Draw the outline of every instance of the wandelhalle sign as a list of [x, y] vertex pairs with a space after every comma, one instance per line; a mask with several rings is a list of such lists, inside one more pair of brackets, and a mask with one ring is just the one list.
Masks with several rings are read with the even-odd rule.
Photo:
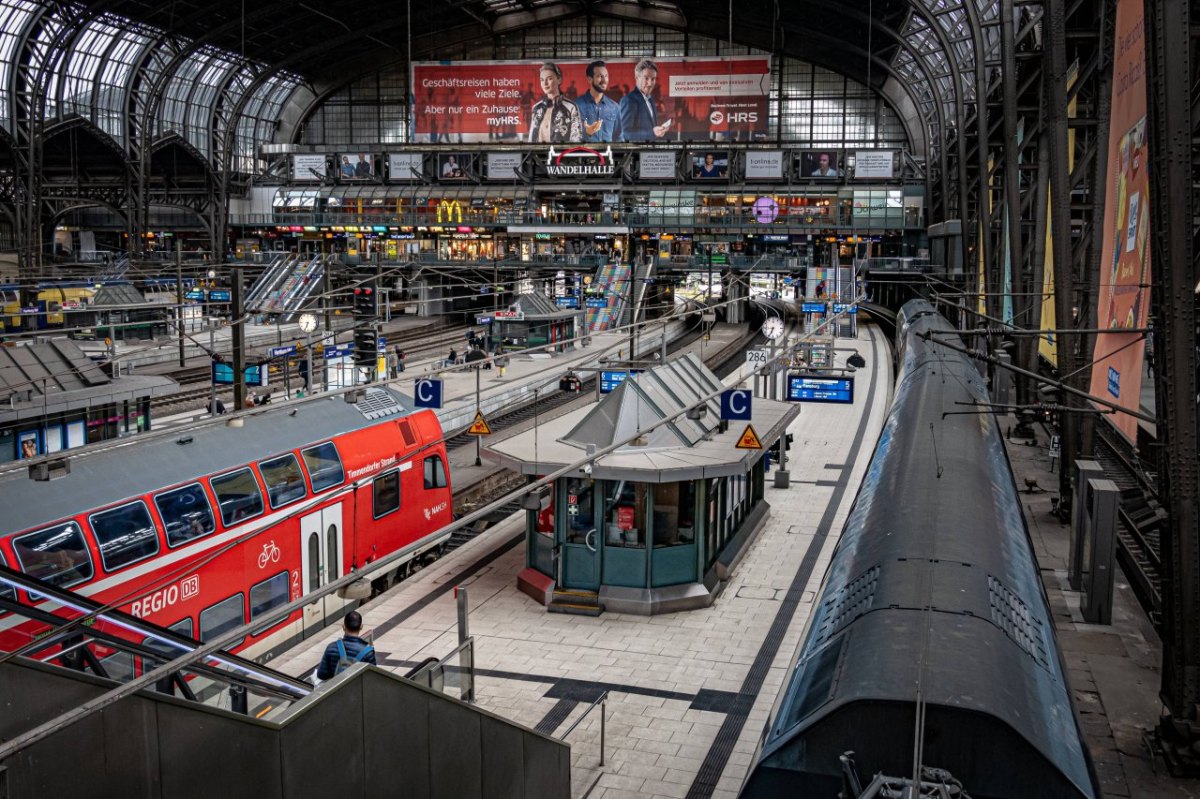
[[[594, 119], [596, 105], [588, 100], [592, 83], [585, 71], [592, 60], [604, 60], [609, 80], [601, 102], [612, 116], [620, 117], [620, 102], [632, 93], [625, 118], [637, 121], [638, 129], [609, 124], [589, 136], [579, 125], [580, 136], [552, 139], [553, 143], [659, 142], [698, 141], [760, 141], [768, 139], [768, 97], [771, 86], [770, 57], [744, 56], [721, 58], [651, 58], [658, 71], [651, 97], [654, 118], [642, 113], [646, 98], [638, 95], [634, 71], [641, 58], [600, 58], [554, 62], [561, 73], [554, 115], [569, 132], [574, 112], [562, 106], [562, 101], [575, 107], [583, 120]], [[421, 62], [413, 63], [414, 142], [494, 143], [536, 141], [532, 126], [534, 105], [548, 101], [540, 83], [542, 60], [515, 61]], [[662, 136], [652, 132], [650, 122], [660, 127], [670, 121]], [[631, 108], [636, 98], [639, 108]]]
[[615, 175], [615, 165], [611, 147], [600, 150], [579, 146], [557, 150], [551, 145], [547, 154], [544, 169], [547, 175], [554, 178], [582, 178], [597, 177], [610, 178]]

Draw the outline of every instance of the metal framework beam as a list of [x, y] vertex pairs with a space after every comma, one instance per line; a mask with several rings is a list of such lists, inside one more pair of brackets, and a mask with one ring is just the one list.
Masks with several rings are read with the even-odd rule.
[[1196, 287], [1199, 274], [1196, 234], [1197, 187], [1193, 177], [1200, 160], [1194, 146], [1197, 123], [1193, 92], [1197, 75], [1197, 40], [1190, 28], [1192, 11], [1187, 0], [1145, 0], [1145, 34], [1147, 54], [1148, 145], [1154, 159], [1150, 175], [1152, 302], [1155, 318], [1157, 431], [1160, 446], [1160, 496], [1169, 513], [1168, 529], [1161, 539], [1163, 617], [1162, 632], [1163, 655], [1161, 695], [1166, 709], [1158, 733], [1168, 762], [1176, 773], [1200, 773], [1200, 591], [1200, 464], [1197, 410], [1198, 366], [1196, 355], [1198, 313]]

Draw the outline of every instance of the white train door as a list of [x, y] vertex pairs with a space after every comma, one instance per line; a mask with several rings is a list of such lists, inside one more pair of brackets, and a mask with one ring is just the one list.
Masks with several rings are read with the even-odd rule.
[[[343, 504], [340, 502], [300, 518], [300, 545], [302, 556], [301, 591], [305, 594], [313, 592], [341, 575], [341, 566], [343, 559]], [[326, 617], [336, 613], [346, 602], [333, 593], [305, 606], [303, 622], [305, 636], [317, 631], [324, 626]]]

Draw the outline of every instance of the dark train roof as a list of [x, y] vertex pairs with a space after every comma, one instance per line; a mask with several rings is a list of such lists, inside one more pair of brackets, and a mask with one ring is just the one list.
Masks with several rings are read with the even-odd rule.
[[[1086, 751], [1081, 741], [1038, 570], [995, 415], [970, 407], [988, 399], [985, 381], [971, 359], [937, 342], [961, 343], [954, 328], [926, 302], [910, 302], [900, 311], [900, 367], [893, 405], [835, 551], [795, 667], [767, 737], [750, 796], [772, 795], [773, 789], [838, 779], [840, 754], [852, 749], [863, 772], [907, 773], [912, 761], [914, 711], [918, 686], [927, 705], [923, 763], [950, 771], [972, 796], [1095, 796]], [[1020, 785], [1024, 792], [997, 790]]]
[[0, 475], [0, 535], [27, 529], [162, 487], [182, 483], [378, 423], [382, 418], [407, 414], [414, 410], [410, 400], [384, 387], [374, 387], [356, 404], [346, 403], [341, 394], [294, 405], [266, 406], [244, 417], [242, 426], [231, 427], [221, 423], [181, 432], [176, 436], [148, 439], [131, 438], [127, 444], [102, 452], [70, 456], [71, 474], [51, 481], [33, 481], [23, 469]]

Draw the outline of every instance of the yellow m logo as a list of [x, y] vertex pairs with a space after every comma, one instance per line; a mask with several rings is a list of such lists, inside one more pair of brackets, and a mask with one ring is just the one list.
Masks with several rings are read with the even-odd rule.
[[[437, 221], [440, 225], [443, 221], [443, 211], [445, 211], [445, 223], [454, 223], [456, 220], [460, 225], [463, 220], [461, 203], [457, 200], [453, 201], [443, 200], [439, 204], [437, 210]], [[457, 214], [457, 220], [454, 218]]]

